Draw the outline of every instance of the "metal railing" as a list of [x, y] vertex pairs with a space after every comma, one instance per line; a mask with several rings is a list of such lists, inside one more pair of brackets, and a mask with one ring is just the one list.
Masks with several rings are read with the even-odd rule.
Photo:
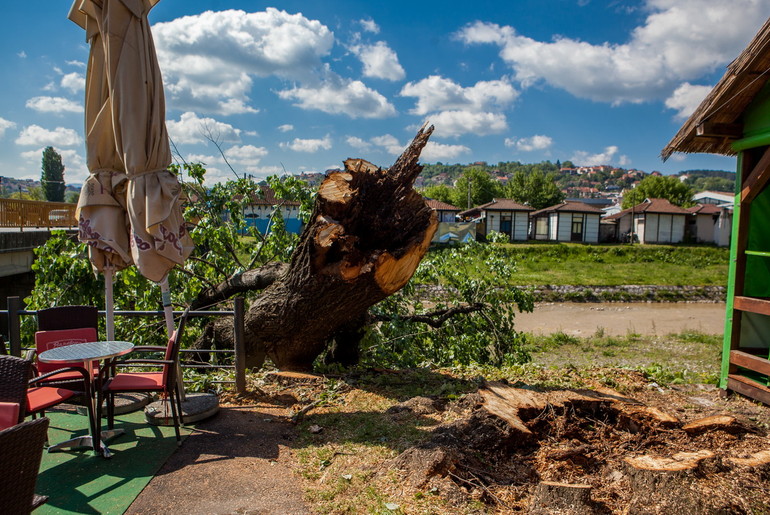
[[[181, 353], [213, 353], [234, 354], [234, 365], [208, 364], [189, 364], [181, 363], [182, 368], [225, 369], [234, 369], [235, 375], [234, 384], [238, 394], [246, 392], [245, 363], [244, 321], [245, 310], [243, 297], [235, 297], [233, 310], [212, 310], [188, 311], [188, 317], [233, 317], [233, 324], [235, 345], [233, 350], [189, 349], [180, 349]], [[0, 317], [4, 314], [7, 318], [9, 351], [11, 355], [20, 356], [25, 348], [22, 344], [21, 333], [21, 316], [36, 316], [38, 311], [24, 310], [20, 297], [7, 297], [7, 311], [0, 310]], [[115, 317], [164, 317], [164, 311], [115, 311]], [[183, 315], [184, 311], [175, 311], [173, 315], [178, 316]], [[105, 315], [104, 311], [100, 311], [101, 316]]]
[[76, 204], [60, 202], [51, 202], [27, 200], [0, 198], [0, 227], [7, 228], [42, 228], [73, 227], [77, 226], [77, 221], [75, 216]]

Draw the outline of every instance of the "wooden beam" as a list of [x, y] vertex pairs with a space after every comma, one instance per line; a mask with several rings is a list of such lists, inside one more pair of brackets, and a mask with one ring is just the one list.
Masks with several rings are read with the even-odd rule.
[[748, 312], [770, 316], [770, 300], [741, 296], [734, 296], [734, 309], [736, 309], [744, 312]]
[[746, 204], [751, 202], [761, 191], [770, 179], [770, 147], [768, 147], [742, 186], [741, 197], [741, 201]]
[[716, 137], [732, 139], [740, 139], [743, 135], [743, 125], [736, 123], [718, 123], [705, 121], [696, 126], [696, 136], [701, 137]]
[[730, 374], [728, 377], [728, 382], [727, 387], [728, 389], [764, 403], [770, 405], [770, 389], [763, 385], [745, 377], [735, 374]]
[[743, 368], [769, 376], [770, 376], [770, 360], [739, 350], [732, 350], [730, 353], [730, 363]]

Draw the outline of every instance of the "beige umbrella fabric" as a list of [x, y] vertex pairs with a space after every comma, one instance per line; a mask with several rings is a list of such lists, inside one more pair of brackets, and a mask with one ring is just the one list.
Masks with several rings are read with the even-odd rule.
[[[86, 117], [88, 159], [91, 176], [82, 191], [80, 201], [81, 235], [84, 227], [104, 227], [96, 231], [103, 240], [119, 242], [120, 236], [111, 236], [110, 231], [123, 225], [119, 216], [114, 216], [116, 205], [123, 207], [131, 229], [127, 232], [129, 256], [125, 263], [133, 262], [145, 277], [166, 287], [167, 273], [176, 265], [184, 262], [194, 247], [182, 216], [180, 200], [181, 188], [176, 178], [167, 168], [172, 162], [165, 120], [165, 102], [162, 80], [147, 15], [159, 0], [75, 0], [68, 17], [86, 30], [86, 36], [91, 45], [87, 83]], [[171, 307], [164, 287], [164, 306]], [[109, 204], [108, 197], [112, 197], [118, 205]], [[115, 253], [125, 258], [123, 249]], [[103, 219], [111, 219], [113, 226]], [[110, 180], [101, 180], [109, 174]], [[112, 188], [108, 193], [107, 182]]]

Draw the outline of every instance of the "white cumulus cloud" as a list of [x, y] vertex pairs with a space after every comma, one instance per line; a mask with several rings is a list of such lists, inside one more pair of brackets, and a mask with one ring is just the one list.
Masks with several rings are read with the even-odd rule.
[[356, 45], [351, 47], [351, 51], [359, 58], [363, 65], [363, 75], [367, 77], [384, 79], [392, 81], [397, 81], [403, 79], [406, 75], [404, 70], [399, 62], [397, 54], [382, 40], [372, 45]]
[[463, 154], [469, 153], [471, 149], [463, 145], [450, 145], [429, 141], [424, 148], [421, 154], [421, 161], [444, 161], [456, 158]]
[[510, 147], [514, 147], [518, 150], [528, 152], [538, 150], [544, 150], [550, 147], [554, 143], [551, 137], [543, 135], [535, 135], [528, 138], [521, 138], [517, 139], [511, 138], [506, 138], [504, 142], [505, 146]]
[[665, 102], [666, 107], [677, 111], [676, 118], [682, 120], [687, 119], [695, 110], [712, 89], [712, 86], [693, 85], [689, 83], [684, 83], [675, 90], [672, 94]]
[[358, 22], [362, 25], [363, 30], [377, 35], [380, 31], [378, 24], [371, 19], [363, 19]]
[[444, 111], [431, 115], [428, 118], [431, 124], [435, 125], [435, 133], [437, 137], [458, 137], [465, 134], [485, 135], [502, 133], [508, 128], [506, 116], [501, 113], [464, 111]]
[[255, 112], [249, 105], [248, 94], [252, 87], [252, 76], [264, 77], [273, 76], [291, 80], [312, 80], [315, 73], [322, 68], [321, 58], [329, 54], [334, 42], [334, 34], [319, 21], [309, 19], [300, 14], [290, 14], [272, 7], [260, 12], [245, 12], [240, 10], [208, 11], [197, 15], [182, 17], [169, 22], [154, 24], [153, 29], [158, 55], [171, 104], [176, 108], [224, 114]]
[[46, 129], [37, 125], [31, 125], [24, 128], [18, 137], [15, 141], [16, 144], [27, 146], [43, 146], [66, 147], [74, 146], [82, 144], [82, 138], [75, 130], [61, 127], [51, 130]]
[[507, 80], [481, 81], [470, 87], [463, 87], [452, 80], [444, 77], [433, 75], [417, 82], [409, 82], [402, 89], [399, 95], [409, 97], [417, 97], [416, 106], [409, 112], [419, 115], [424, 115], [432, 112], [450, 110], [462, 110], [481, 111], [507, 107], [519, 94]]
[[170, 138], [177, 144], [187, 144], [206, 143], [208, 134], [219, 143], [229, 142], [230, 143], [240, 142], [240, 135], [241, 131], [229, 124], [207, 117], [200, 118], [195, 112], [185, 112], [180, 117], [179, 121], [170, 120], [166, 122]]
[[312, 153], [321, 150], [329, 150], [332, 145], [331, 139], [329, 135], [327, 135], [322, 139], [304, 139], [296, 138], [290, 142], [284, 142], [280, 144], [280, 148], [286, 148], [298, 152], [307, 152]]
[[278, 130], [282, 132], [289, 132], [293, 130], [294, 130], [294, 126], [290, 124], [283, 124], [278, 127]]
[[370, 149], [372, 145], [368, 142], [364, 140], [359, 137], [353, 136], [348, 136], [346, 139], [347, 144], [356, 149], [364, 151]]
[[7, 130], [12, 129], [16, 127], [15, 123], [10, 121], [3, 118], [0, 118], [0, 138], [2, 138]]
[[295, 101], [295, 105], [303, 109], [318, 110], [330, 114], [342, 114], [354, 118], [383, 118], [395, 115], [395, 107], [382, 95], [376, 91], [369, 88], [360, 81], [347, 80], [331, 73], [324, 82], [316, 86], [297, 86], [291, 89], [280, 91], [279, 95], [282, 99]]
[[77, 72], [73, 72], [63, 75], [60, 83], [62, 88], [66, 89], [73, 93], [77, 93], [85, 89], [85, 76]]
[[63, 113], [68, 112], [79, 113], [83, 112], [83, 107], [77, 102], [61, 97], [39, 96], [28, 99], [25, 105], [28, 108], [39, 112], [56, 113]]
[[697, 78], [726, 64], [738, 54], [767, 18], [769, 3], [765, 0], [647, 0], [644, 7], [648, 14], [643, 24], [632, 31], [627, 42], [620, 44], [611, 43], [597, 44], [561, 37], [548, 41], [540, 41], [518, 34], [515, 28], [477, 21], [458, 32], [459, 38], [467, 44], [493, 44], [500, 47], [500, 57], [514, 70], [515, 78], [525, 86], [542, 81], [582, 98], [611, 103], [636, 102], [666, 98], [681, 82]]
[[605, 148], [603, 152], [594, 154], [584, 151], [576, 151], [569, 160], [579, 166], [592, 166], [616, 164], [622, 166], [629, 164], [631, 163], [627, 156], [623, 155], [618, 156], [619, 148], [613, 145]]

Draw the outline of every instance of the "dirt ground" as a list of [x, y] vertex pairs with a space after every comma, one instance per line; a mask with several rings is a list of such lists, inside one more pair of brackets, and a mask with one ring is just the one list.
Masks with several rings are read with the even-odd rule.
[[599, 329], [607, 336], [620, 336], [630, 333], [636, 333], [644, 335], [663, 335], [691, 330], [709, 334], [722, 334], [724, 330], [725, 303], [545, 303], [536, 305], [533, 313], [516, 313], [516, 330], [538, 334], [549, 334], [560, 331], [573, 336], [586, 337], [596, 334]]

